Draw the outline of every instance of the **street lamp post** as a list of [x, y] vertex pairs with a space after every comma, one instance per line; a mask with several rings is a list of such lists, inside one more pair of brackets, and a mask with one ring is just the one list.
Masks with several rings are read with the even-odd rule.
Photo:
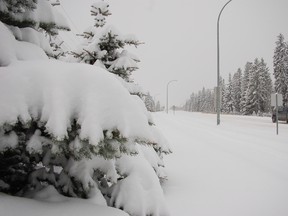
[[172, 80], [167, 83], [166, 94], [166, 112], [168, 115], [168, 109], [169, 111], [168, 104], [168, 95], [169, 91], [168, 93], [168, 87], [171, 82], [174, 82], [178, 80]]
[[229, 0], [222, 8], [218, 16], [217, 23], [217, 81], [216, 96], [216, 100], [217, 118], [217, 125], [221, 124], [220, 123], [220, 91], [221, 93], [220, 88], [220, 57], [219, 52], [220, 54], [220, 49], [219, 44], [220, 46], [219, 37], [219, 23], [221, 14], [224, 9], [232, 0]]

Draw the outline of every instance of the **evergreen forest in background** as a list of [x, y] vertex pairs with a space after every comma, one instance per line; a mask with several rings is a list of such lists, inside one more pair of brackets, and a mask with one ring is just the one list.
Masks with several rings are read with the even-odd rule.
[[[253, 62], [247, 62], [242, 70], [240, 67], [234, 74], [229, 74], [228, 83], [224, 78], [220, 78], [221, 98], [221, 113], [248, 115], [263, 115], [271, 112], [271, 94], [276, 92], [283, 95], [283, 104], [280, 106], [287, 106], [288, 96], [288, 44], [285, 40], [283, 35], [281, 33], [277, 38], [273, 59], [273, 64], [274, 86], [271, 78], [271, 74], [269, 69], [263, 58], [260, 59], [256, 58]], [[216, 112], [215, 89], [209, 89], [202, 87], [204, 88], [196, 93], [192, 93], [182, 108], [183, 110], [191, 112], [203, 112], [212, 113]]]

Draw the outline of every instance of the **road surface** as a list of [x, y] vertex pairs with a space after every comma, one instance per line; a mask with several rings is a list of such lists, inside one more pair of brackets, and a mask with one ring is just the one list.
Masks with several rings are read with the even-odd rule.
[[169, 180], [165, 183], [164, 190], [168, 205], [172, 216], [283, 216], [288, 216], [288, 125], [283, 123], [279, 125], [279, 136], [276, 135], [276, 128], [269, 117], [256, 117], [221, 115], [221, 125], [216, 126], [216, 115], [208, 114], [181, 112], [176, 112], [176, 114], [156, 113], [153, 116], [156, 124], [169, 141], [174, 153], [164, 158]]

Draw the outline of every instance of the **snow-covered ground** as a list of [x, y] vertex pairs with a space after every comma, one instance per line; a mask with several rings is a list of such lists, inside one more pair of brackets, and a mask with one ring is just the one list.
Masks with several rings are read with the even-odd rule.
[[15, 197], [10, 196], [0, 193], [0, 216], [53, 216], [78, 216], [82, 215], [89, 216], [95, 215], [108, 216], [129, 216], [124, 212], [117, 209], [105, 206], [101, 206], [83, 199], [71, 198], [65, 197], [54, 191], [56, 190], [51, 188], [51, 187], [39, 194], [35, 200], [31, 199]]
[[[288, 211], [288, 123], [279, 123], [279, 133], [277, 137], [275, 126], [269, 117], [254, 117], [221, 115], [221, 126], [216, 126], [216, 115], [198, 113], [176, 112], [176, 114], [157, 113], [153, 115], [156, 124], [170, 142], [174, 154], [164, 157], [169, 179], [164, 186], [166, 201], [172, 216], [288, 216]], [[65, 198], [60, 195], [50, 195], [54, 191], [48, 190], [35, 200], [12, 197], [0, 193], [0, 216], [31, 215], [92, 215], [96, 214], [104, 216], [115, 215], [127, 215], [119, 210], [100, 206], [78, 199]]]
[[157, 113], [153, 116], [157, 125], [171, 143], [173, 153], [165, 158], [165, 162], [169, 179], [164, 188], [167, 201], [172, 216], [253, 216], [288, 216], [288, 124], [279, 123], [279, 133], [277, 137], [275, 126], [269, 117], [254, 117], [221, 115], [221, 126], [216, 126], [216, 115], [210, 114], [179, 112], [175, 114]]

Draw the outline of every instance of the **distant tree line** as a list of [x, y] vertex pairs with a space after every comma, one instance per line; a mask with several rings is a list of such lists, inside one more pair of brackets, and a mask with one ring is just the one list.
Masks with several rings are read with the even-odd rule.
[[149, 92], [147, 94], [143, 94], [143, 97], [142, 95], [144, 102], [144, 103], [148, 111], [152, 112], [156, 112], [163, 111], [164, 109], [164, 107], [161, 107], [160, 102], [160, 101], [155, 102], [155, 101], [152, 96], [151, 96]]
[[[271, 110], [271, 93], [275, 92], [283, 94], [283, 106], [287, 106], [288, 96], [288, 43], [284, 41], [284, 37], [281, 33], [277, 38], [275, 52], [274, 50], [273, 65], [274, 70], [273, 73], [275, 80], [274, 87], [271, 79], [271, 75], [267, 66], [263, 58], [259, 59], [257, 58], [252, 62], [247, 62], [245, 65], [243, 71], [240, 67], [234, 74], [229, 74], [228, 83], [226, 84], [225, 79], [220, 78], [221, 98], [221, 113], [229, 113], [247, 115], [269, 113]], [[204, 88], [196, 93], [192, 93], [190, 97], [186, 102], [183, 108], [185, 111], [196, 112], [205, 112], [212, 113], [216, 111], [216, 97], [215, 90]]]

